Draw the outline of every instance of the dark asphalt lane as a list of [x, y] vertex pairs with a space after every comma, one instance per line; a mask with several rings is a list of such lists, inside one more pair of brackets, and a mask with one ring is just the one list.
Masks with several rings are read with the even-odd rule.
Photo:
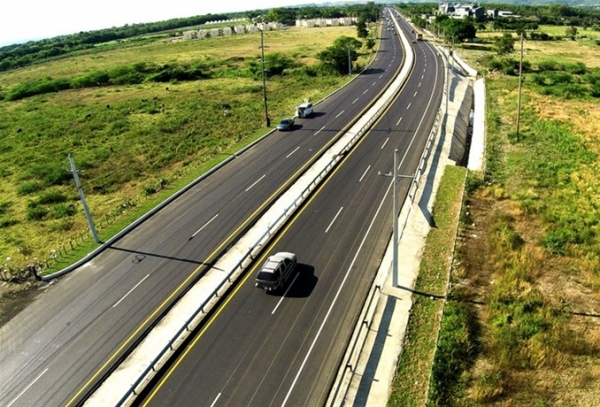
[[[155, 406], [316, 406], [324, 404], [361, 307], [391, 235], [391, 179], [377, 173], [392, 173], [394, 148], [400, 151], [399, 174], [414, 175], [442, 98], [444, 69], [428, 44], [415, 44], [416, 60], [413, 73], [397, 100], [369, 134], [356, 146], [334, 173], [295, 217], [256, 263], [258, 267], [267, 255], [279, 251], [292, 251], [298, 255], [299, 271], [286, 292], [278, 295], [269, 295], [254, 287], [253, 280], [256, 270], [252, 269], [205, 326], [201, 328], [188, 347], [137, 404]], [[400, 181], [400, 196], [405, 197], [408, 191], [409, 181]]]
[[315, 118], [298, 120], [296, 131], [285, 133], [275, 133], [201, 182], [149, 220], [120, 240], [90, 263], [58, 281], [45, 295], [0, 329], [0, 405], [20, 406], [43, 405], [72, 405], [78, 402], [190, 284], [235, 238], [256, 212], [265, 206], [280, 189], [344, 127], [369, 105], [395, 76], [401, 63], [402, 55], [397, 38], [385, 37], [375, 61], [367, 71], [335, 95], [317, 106]]

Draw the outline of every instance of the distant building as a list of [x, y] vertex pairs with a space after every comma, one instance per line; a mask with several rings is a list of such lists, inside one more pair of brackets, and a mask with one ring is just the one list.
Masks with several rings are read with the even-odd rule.
[[485, 10], [480, 6], [473, 4], [461, 4], [459, 3], [452, 5], [448, 3], [440, 3], [438, 7], [438, 13], [447, 15], [452, 18], [461, 19], [465, 17], [471, 17], [478, 21], [483, 21], [485, 18]]
[[271, 27], [267, 23], [259, 22], [261, 23], [257, 23], [257, 28], [262, 31], [270, 31]]
[[183, 39], [186, 40], [196, 39], [197, 37], [197, 32], [192, 30], [191, 31], [187, 31], [183, 32]]

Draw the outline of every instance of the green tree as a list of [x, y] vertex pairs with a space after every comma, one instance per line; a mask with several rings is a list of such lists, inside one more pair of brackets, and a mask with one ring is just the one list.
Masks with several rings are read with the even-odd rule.
[[448, 42], [458, 42], [458, 43], [475, 38], [476, 34], [476, 28], [473, 19], [466, 17], [462, 19], [454, 19], [450, 18], [444, 19], [441, 23], [442, 28], [445, 34], [445, 37]]
[[505, 55], [513, 52], [514, 50], [515, 39], [513, 38], [511, 33], [504, 33], [502, 37], [496, 37], [494, 41], [497, 54], [500, 55]]
[[567, 36], [573, 40], [575, 40], [578, 33], [578, 31], [577, 27], [573, 26], [570, 26], [566, 28], [565, 31], [566, 36]]
[[340, 74], [349, 74], [349, 63], [355, 62], [358, 56], [357, 50], [363, 45], [359, 40], [349, 37], [343, 36], [336, 39], [332, 45], [316, 55], [324, 66]]
[[295, 25], [296, 14], [294, 9], [286, 8], [271, 8], [263, 17], [263, 21], [268, 22], [277, 22], [288, 25]]
[[366, 22], [366, 18], [362, 16], [358, 19], [357, 24], [357, 36], [360, 38], [367, 38], [368, 34], [368, 32]]

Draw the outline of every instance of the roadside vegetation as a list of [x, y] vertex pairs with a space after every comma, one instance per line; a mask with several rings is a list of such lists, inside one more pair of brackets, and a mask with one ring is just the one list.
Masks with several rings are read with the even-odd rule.
[[[450, 357], [443, 357], [435, 366], [438, 373], [431, 384], [434, 393], [445, 392], [443, 375], [453, 376], [456, 367], [446, 361], [464, 360], [467, 364], [473, 351], [467, 342], [469, 337], [468, 326], [460, 326], [465, 323], [459, 316], [455, 318], [446, 315], [441, 319], [442, 312], [460, 313], [464, 312], [461, 306], [450, 301], [446, 302], [447, 286], [462, 202], [465, 182], [466, 169], [456, 166], [447, 166], [445, 170], [437, 193], [432, 215], [436, 225], [427, 236], [424, 252], [415, 284], [412, 309], [402, 352], [399, 359], [396, 375], [392, 385], [392, 391], [388, 404], [392, 406], [424, 406], [427, 400], [427, 391], [432, 373], [432, 363], [436, 349], [436, 341], [443, 348], [443, 352], [450, 352]], [[438, 342], [440, 323], [445, 325]]]
[[[516, 129], [518, 90], [519, 32], [513, 31], [477, 30], [478, 41], [455, 45], [456, 53], [485, 76], [487, 97], [487, 139], [485, 172], [468, 174], [456, 249], [450, 269], [450, 287], [438, 334], [436, 327], [436, 302], [416, 295], [403, 352], [401, 356], [389, 406], [592, 406], [600, 404], [600, 241], [598, 233], [600, 180], [599, 171], [600, 98], [598, 92], [600, 30], [591, 26], [575, 26], [577, 34], [572, 40], [573, 26], [537, 25], [535, 32], [525, 31], [523, 82], [519, 133]], [[423, 255], [423, 264], [430, 264], [440, 249], [428, 244]], [[427, 290], [427, 267], [422, 266], [416, 289]], [[506, 48], [504, 38], [510, 39], [512, 44]]]
[[[262, 88], [259, 33], [248, 35], [173, 42], [159, 39], [136, 47], [99, 48], [28, 67], [0, 73], [0, 175], [0, 269], [15, 270], [33, 262], [42, 265], [46, 271], [68, 264], [94, 248], [66, 157], [72, 153], [101, 240], [105, 240], [182, 186], [245, 145], [266, 133]], [[352, 26], [307, 29], [293, 28], [265, 33], [268, 111], [272, 123], [294, 112], [294, 107], [304, 99], [317, 101], [347, 81], [347, 46], [351, 47], [354, 70], [358, 71], [370, 61], [375, 44], [357, 40], [357, 28]], [[335, 61], [340, 47], [344, 48], [342, 73]], [[371, 40], [378, 27], [371, 25]]]

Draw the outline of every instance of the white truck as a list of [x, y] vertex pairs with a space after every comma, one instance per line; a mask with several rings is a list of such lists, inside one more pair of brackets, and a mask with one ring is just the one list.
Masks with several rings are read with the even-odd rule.
[[313, 105], [307, 100], [306, 100], [296, 108], [296, 116], [299, 118], [305, 118], [309, 116], [313, 113]]

